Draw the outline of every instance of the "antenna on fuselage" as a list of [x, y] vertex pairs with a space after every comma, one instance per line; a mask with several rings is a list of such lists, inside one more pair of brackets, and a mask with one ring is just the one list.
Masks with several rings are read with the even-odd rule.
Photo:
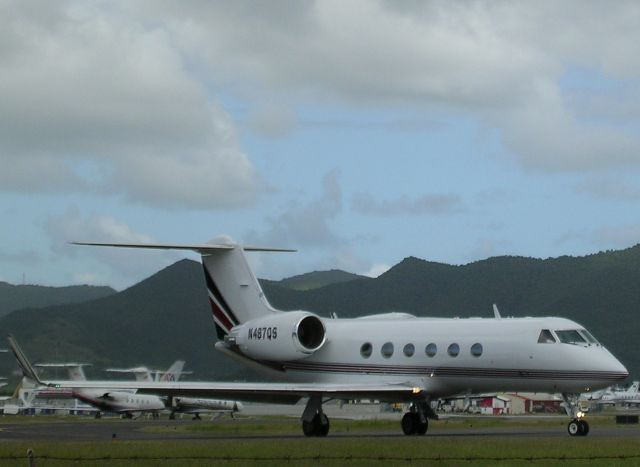
[[495, 319], [501, 319], [501, 316], [498, 308], [496, 304], [494, 302], [493, 306], [493, 310]]

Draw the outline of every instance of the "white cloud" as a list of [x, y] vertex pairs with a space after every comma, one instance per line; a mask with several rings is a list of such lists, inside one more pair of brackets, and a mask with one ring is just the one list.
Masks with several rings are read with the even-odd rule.
[[361, 273], [364, 275], [372, 278], [376, 278], [386, 272], [390, 269], [390, 266], [386, 264], [376, 263], [370, 267], [370, 269], [365, 272]]
[[[636, 2], [522, 2], [484, 1], [456, 2], [323, 1], [229, 2], [151, 2], [91, 3], [71, 1], [40, 4], [6, 0], [0, 24], [0, 156], [4, 163], [0, 181], [3, 191], [94, 192], [120, 194], [133, 201], [161, 207], [231, 208], [251, 202], [256, 193], [257, 173], [238, 143], [234, 124], [217, 102], [216, 93], [220, 88], [250, 102], [249, 126], [271, 138], [286, 135], [295, 123], [289, 106], [302, 100], [356, 106], [410, 109], [412, 115], [442, 113], [468, 115], [498, 130], [506, 147], [526, 169], [545, 171], [577, 171], [640, 166], [638, 119], [640, 112], [640, 56], [634, 48], [640, 41], [640, 5]], [[579, 79], [565, 79], [575, 68], [593, 71], [598, 84], [613, 85], [616, 92], [600, 92], [595, 100], [592, 92], [581, 92]], [[88, 161], [98, 167], [97, 177], [87, 178], [77, 167]]]
[[323, 191], [319, 197], [306, 203], [295, 202], [284, 212], [278, 216], [267, 218], [270, 228], [262, 235], [252, 234], [252, 242], [277, 245], [315, 247], [334, 246], [345, 242], [332, 231], [330, 223], [342, 211], [342, 191], [338, 181], [339, 173], [336, 169], [323, 176]]
[[50, 216], [45, 225], [45, 231], [51, 242], [51, 249], [55, 256], [61, 259], [72, 258], [75, 263], [79, 257], [98, 261], [94, 269], [87, 271], [85, 262], [82, 267], [86, 270], [75, 273], [74, 278], [83, 282], [90, 280], [92, 284], [100, 283], [110, 285], [116, 288], [123, 288], [148, 277], [163, 268], [177, 261], [184, 256], [171, 251], [154, 251], [120, 248], [98, 247], [72, 245], [68, 242], [76, 241], [114, 243], [154, 243], [153, 238], [132, 229], [129, 225], [110, 216], [95, 214], [84, 215], [76, 207], [70, 207], [63, 214]]
[[[150, 4], [184, 46], [202, 59], [216, 75], [252, 92], [271, 92], [297, 96], [375, 106], [394, 104], [430, 112], [468, 112], [499, 131], [508, 150], [514, 153], [524, 168], [545, 171], [595, 170], [612, 167], [640, 166], [640, 140], [637, 122], [623, 128], [607, 118], [613, 113], [638, 115], [640, 104], [637, 81], [640, 76], [640, 58], [633, 46], [640, 41], [640, 7], [637, 2], [625, 1], [612, 5], [599, 2], [513, 2], [491, 1], [448, 2], [330, 1], [315, 2], [276, 2], [260, 7], [251, 2], [179, 4]], [[598, 105], [583, 105], [584, 96], [573, 87], [580, 86], [563, 78], [575, 67], [595, 71], [600, 83], [624, 83], [614, 95], [601, 94]], [[626, 110], [617, 109], [623, 102]]]
[[[0, 54], [0, 101], [0, 157], [4, 161], [0, 187], [6, 191], [35, 192], [109, 191], [149, 205], [206, 208], [232, 207], [249, 202], [255, 191], [256, 175], [253, 166], [239, 147], [232, 122], [208, 92], [203, 82], [189, 70], [182, 50], [176, 47], [169, 32], [162, 25], [127, 16], [123, 6], [68, 1], [49, 3], [40, 10], [29, 2], [6, 2], [0, 32]], [[84, 178], [76, 167], [88, 162], [98, 165], [100, 180]]]

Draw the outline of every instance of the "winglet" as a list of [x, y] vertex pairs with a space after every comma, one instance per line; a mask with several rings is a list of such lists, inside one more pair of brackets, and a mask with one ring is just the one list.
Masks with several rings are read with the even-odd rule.
[[24, 376], [36, 382], [41, 385], [46, 385], [39, 378], [35, 370], [20, 347], [15, 339], [12, 335], [8, 335], [7, 338], [10, 348], [18, 362]]
[[498, 308], [496, 304], [494, 302], [493, 307], [494, 315], [495, 319], [501, 319], [501, 316]]

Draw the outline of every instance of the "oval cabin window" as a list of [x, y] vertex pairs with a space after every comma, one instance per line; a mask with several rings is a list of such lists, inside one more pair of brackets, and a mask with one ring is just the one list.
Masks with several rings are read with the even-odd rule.
[[389, 358], [393, 355], [394, 349], [394, 345], [390, 342], [388, 342], [383, 345], [381, 349], [381, 353], [384, 358]]
[[403, 352], [405, 356], [410, 357], [414, 355], [415, 349], [414, 345], [411, 343], [409, 343], [404, 346]]

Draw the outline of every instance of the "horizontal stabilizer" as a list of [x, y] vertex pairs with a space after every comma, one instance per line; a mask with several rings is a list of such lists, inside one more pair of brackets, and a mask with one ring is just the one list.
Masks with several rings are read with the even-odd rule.
[[[240, 245], [228, 244], [162, 244], [140, 243], [108, 243], [86, 242], [77, 242], [75, 241], [70, 243], [74, 245], [97, 246], [115, 247], [124, 248], [153, 249], [176, 250], [189, 250], [197, 252], [203, 255], [212, 253], [218, 250], [231, 250]], [[245, 251], [274, 252], [294, 252], [297, 250], [265, 247], [247, 246], [240, 246]]]
[[92, 364], [90, 363], [38, 363], [34, 364], [35, 367], [50, 368], [75, 368], [87, 366], [92, 366]]

